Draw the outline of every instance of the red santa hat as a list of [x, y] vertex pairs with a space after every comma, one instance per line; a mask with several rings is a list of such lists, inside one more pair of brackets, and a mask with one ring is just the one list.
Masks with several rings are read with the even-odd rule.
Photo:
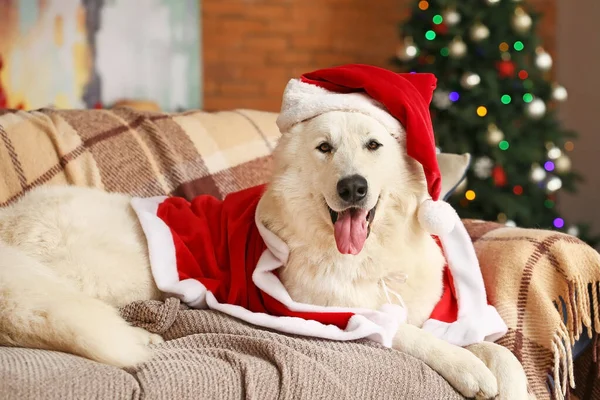
[[[436, 86], [436, 76], [426, 73], [397, 73], [374, 66], [351, 64], [307, 73], [289, 82], [284, 92], [281, 110], [276, 123], [282, 133], [289, 131], [294, 125], [330, 111], [342, 111], [362, 113], [379, 121], [393, 136], [403, 140], [408, 155], [423, 166], [429, 198], [422, 202], [418, 211], [418, 220], [425, 231], [438, 237], [447, 260], [458, 302], [458, 318], [455, 322], [441, 321], [434, 317], [426, 322], [423, 328], [454, 343], [471, 343], [485, 336], [482, 330], [495, 331], [495, 339], [506, 332], [506, 326], [494, 308], [488, 305], [486, 291], [478, 262], [471, 239], [456, 212], [449, 204], [439, 199], [441, 191], [441, 176], [437, 160], [434, 134], [429, 110], [429, 106]], [[449, 308], [440, 303], [434, 312], [441, 310]]]
[[404, 139], [408, 155], [422, 165], [430, 198], [424, 201], [419, 209], [418, 218], [424, 229], [434, 235], [440, 235], [451, 231], [457, 218], [455, 210], [445, 202], [438, 201], [441, 191], [441, 176], [437, 160], [435, 141], [429, 110], [429, 104], [436, 86], [436, 79], [433, 74], [417, 73], [397, 73], [374, 66], [355, 64], [319, 70], [302, 75], [300, 79], [294, 79], [289, 82], [284, 92], [281, 110], [277, 120], [278, 128], [284, 133], [298, 123], [331, 111], [344, 111], [361, 113], [376, 119], [395, 137]]

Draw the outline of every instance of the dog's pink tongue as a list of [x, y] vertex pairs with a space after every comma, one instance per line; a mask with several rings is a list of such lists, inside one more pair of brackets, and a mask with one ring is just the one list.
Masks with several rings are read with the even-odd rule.
[[363, 247], [367, 237], [367, 223], [366, 218], [368, 211], [361, 209], [351, 209], [338, 214], [338, 218], [334, 226], [334, 231], [337, 247], [340, 253], [356, 255], [360, 253]]

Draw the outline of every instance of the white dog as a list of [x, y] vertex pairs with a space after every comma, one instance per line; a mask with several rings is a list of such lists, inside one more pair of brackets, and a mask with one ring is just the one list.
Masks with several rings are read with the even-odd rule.
[[[416, 208], [428, 194], [421, 166], [407, 155], [403, 147], [376, 118], [357, 112], [331, 111], [297, 124], [283, 134], [274, 153], [275, 164], [274, 175], [257, 207], [256, 219], [287, 244], [290, 256], [278, 276], [294, 301], [316, 305], [378, 309], [389, 301], [386, 291], [400, 295], [408, 314], [408, 324], [400, 324], [393, 341], [393, 347], [421, 360], [441, 375], [465, 397], [515, 399], [527, 398], [526, 379], [520, 362], [505, 348], [488, 341], [459, 348], [419, 328], [429, 317], [442, 293], [442, 272], [446, 262], [438, 244], [419, 224]], [[127, 324], [115, 309], [137, 300], [163, 299], [165, 295], [158, 289], [152, 274], [146, 237], [128, 196], [79, 187], [43, 187], [31, 191], [15, 204], [0, 211], [0, 345], [64, 351], [120, 367], [134, 366], [151, 358], [148, 344], [163, 342], [161, 337]], [[350, 227], [358, 217], [365, 220], [359, 227]]]

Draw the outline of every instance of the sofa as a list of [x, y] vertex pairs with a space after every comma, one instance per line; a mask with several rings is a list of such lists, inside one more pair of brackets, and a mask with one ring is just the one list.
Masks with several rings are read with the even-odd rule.
[[[155, 346], [156, 357], [135, 369], [119, 369], [60, 352], [0, 346], [0, 399], [234, 399], [245, 398], [268, 399], [458, 399], [462, 398], [442, 377], [415, 358], [366, 340], [339, 342], [289, 335], [261, 329], [214, 311], [188, 309], [174, 297], [163, 302], [153, 301], [131, 303], [119, 311], [132, 324], [162, 335], [167, 342]], [[0, 208], [16, 202], [26, 192], [38, 186], [64, 184], [87, 186], [139, 196], [176, 195], [191, 198], [202, 193], [222, 198], [231, 192], [267, 182], [272, 164], [270, 155], [280, 136], [275, 124], [277, 114], [252, 110], [209, 112], [193, 110], [173, 114], [119, 107], [111, 110], [0, 110]], [[507, 323], [509, 332], [497, 342], [511, 350], [526, 368], [530, 393], [538, 399], [563, 398], [600, 398], [595, 341], [585, 340], [588, 334], [596, 339], [599, 328], [600, 255], [578, 239], [558, 232], [510, 227], [494, 222], [467, 220], [463, 221], [475, 245], [489, 297]], [[446, 196], [450, 196], [463, 179], [469, 160], [468, 155], [439, 155]]]

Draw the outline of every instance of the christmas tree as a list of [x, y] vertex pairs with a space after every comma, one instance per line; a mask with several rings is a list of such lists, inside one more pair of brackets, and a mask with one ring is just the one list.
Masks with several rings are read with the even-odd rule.
[[568, 97], [566, 89], [553, 81], [552, 59], [536, 34], [536, 27], [541, 16], [517, 0], [422, 0], [414, 3], [410, 18], [401, 25], [402, 44], [393, 62], [403, 71], [435, 73], [439, 81], [430, 107], [439, 150], [450, 153], [471, 153], [473, 161], [465, 182], [449, 200], [463, 218], [474, 218], [501, 222], [507, 225], [560, 230], [580, 237], [594, 246], [599, 239], [589, 236], [589, 226], [563, 220], [557, 209], [557, 193], [562, 190], [574, 192], [580, 178], [571, 168], [569, 152], [573, 150], [575, 133], [562, 127], [556, 113], [557, 105]]

